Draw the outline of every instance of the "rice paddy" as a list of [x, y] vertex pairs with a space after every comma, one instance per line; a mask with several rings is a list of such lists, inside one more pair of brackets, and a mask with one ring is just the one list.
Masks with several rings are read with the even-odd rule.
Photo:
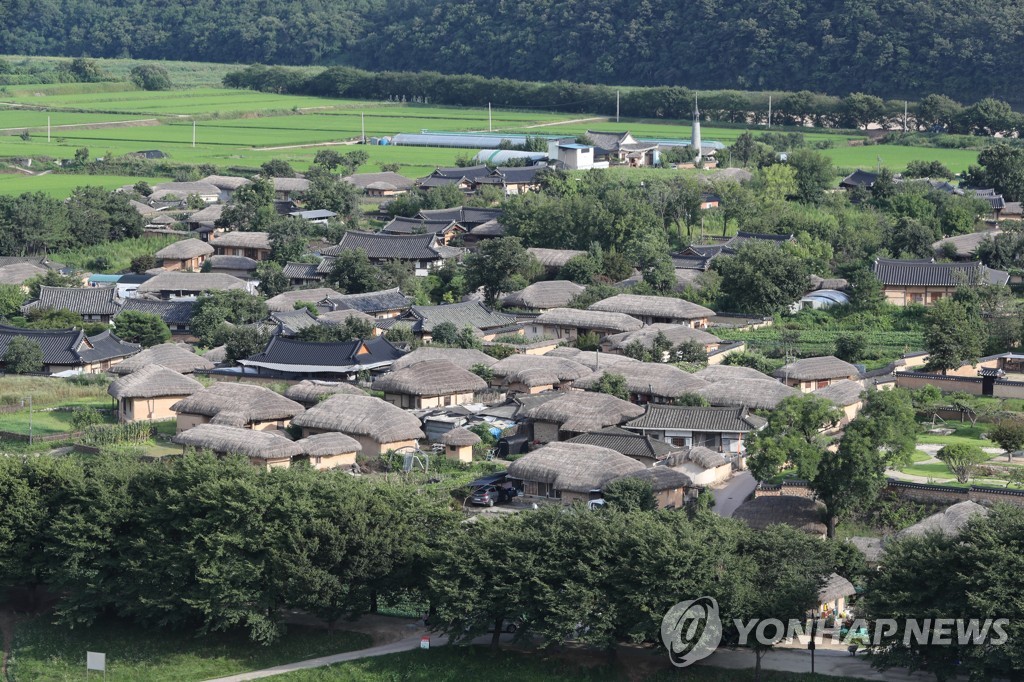
[[[300, 170], [307, 168], [318, 150], [328, 145], [344, 152], [365, 133], [367, 137], [382, 137], [423, 130], [457, 132], [492, 130], [504, 133], [578, 135], [588, 130], [629, 131], [640, 137], [689, 139], [691, 132], [689, 121], [627, 120], [616, 122], [605, 117], [560, 113], [494, 109], [441, 107], [419, 104], [283, 95], [213, 87], [233, 66], [164, 62], [176, 83], [193, 87], [148, 93], [123, 82], [7, 86], [0, 89], [0, 158], [47, 160], [72, 158], [77, 148], [88, 147], [92, 159], [154, 149], [165, 152], [174, 163], [209, 164], [226, 173], [255, 168], [271, 159], [284, 159]], [[831, 143], [823, 152], [834, 160], [838, 172], [883, 165], [899, 172], [912, 160], [939, 160], [958, 173], [977, 159], [975, 151], [881, 145], [859, 146], [864, 139], [851, 132], [801, 130], [808, 144]], [[456, 158], [474, 154], [476, 150], [368, 145], [358, 147], [370, 156], [360, 171], [376, 171], [384, 164], [400, 163], [400, 174], [419, 178], [439, 165], [454, 165]], [[114, 188], [135, 179], [110, 176], [49, 176], [0, 175], [0, 195], [40, 190], [60, 197], [82, 183]], [[742, 128], [704, 126], [702, 139], [730, 144], [743, 132]], [[97, 60], [109, 74], [124, 77], [136, 60]], [[28, 128], [27, 140], [20, 133]], [[158, 182], [166, 178], [146, 178]]]

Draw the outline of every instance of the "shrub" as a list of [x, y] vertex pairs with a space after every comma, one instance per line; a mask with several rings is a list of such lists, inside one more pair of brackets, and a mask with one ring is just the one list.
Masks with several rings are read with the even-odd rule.
[[40, 345], [36, 341], [23, 337], [14, 337], [10, 342], [7, 350], [3, 357], [4, 366], [7, 373], [22, 374], [41, 371], [43, 367], [43, 355]]
[[103, 417], [99, 411], [93, 408], [86, 407], [74, 411], [72, 415], [71, 422], [72, 428], [76, 431], [80, 431], [94, 425], [103, 423]]

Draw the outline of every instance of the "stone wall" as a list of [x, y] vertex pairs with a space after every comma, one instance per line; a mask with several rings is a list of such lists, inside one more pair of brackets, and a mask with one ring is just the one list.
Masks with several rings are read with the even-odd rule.
[[[886, 488], [901, 498], [915, 502], [950, 506], [957, 503], [969, 500], [984, 504], [1006, 503], [1024, 507], [1024, 490], [973, 486], [968, 488], [914, 483], [889, 479]], [[795, 496], [813, 498], [813, 493], [806, 481], [787, 481], [780, 485], [759, 485], [753, 493], [753, 497], [774, 496]]]

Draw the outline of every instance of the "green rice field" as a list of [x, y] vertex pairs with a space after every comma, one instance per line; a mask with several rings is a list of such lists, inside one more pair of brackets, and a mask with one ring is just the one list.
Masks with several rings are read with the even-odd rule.
[[74, 189], [81, 186], [100, 186], [112, 190], [125, 185], [131, 185], [141, 180], [151, 183], [164, 182], [169, 178], [97, 175], [64, 175], [51, 173], [46, 175], [33, 176], [18, 174], [6, 174], [0, 175], [0, 194], [16, 195], [28, 192], [42, 192], [51, 196], [61, 198], [69, 196]]
[[[270, 159], [283, 159], [302, 171], [325, 144], [342, 151], [364, 131], [368, 137], [390, 136], [401, 132], [493, 131], [510, 133], [576, 135], [588, 130], [629, 131], [641, 137], [689, 139], [691, 132], [689, 121], [633, 120], [615, 122], [605, 117], [561, 113], [493, 110], [489, 124], [487, 108], [464, 108], [272, 94], [216, 87], [225, 73], [238, 67], [180, 62], [161, 63], [183, 89], [147, 93], [123, 82], [3, 86], [0, 90], [0, 158], [44, 159], [70, 159], [78, 148], [88, 147], [92, 158], [154, 149], [166, 152], [175, 163], [212, 164], [223, 172], [256, 167]], [[958, 173], [977, 159], [975, 151], [880, 145], [860, 146], [864, 138], [854, 131], [801, 131], [808, 143], [832, 143], [824, 152], [831, 157], [842, 175], [857, 167], [873, 168], [880, 164], [899, 172], [912, 160], [939, 160]], [[398, 163], [406, 177], [421, 177], [439, 165], [453, 165], [457, 157], [473, 154], [475, 150], [362, 145], [370, 159], [359, 171], [377, 171], [381, 164]], [[49, 176], [34, 178], [0, 174], [0, 195], [39, 190], [58, 196], [83, 183], [114, 187], [127, 183], [125, 178], [97, 176]], [[730, 144], [744, 132], [742, 128], [704, 126], [703, 139]], [[137, 60], [98, 60], [99, 65], [114, 77], [124, 77]], [[28, 141], [16, 133], [30, 127]], [[47, 116], [51, 124], [49, 141], [46, 130]], [[45, 59], [12, 57], [11, 61]], [[194, 118], [197, 144], [192, 145]]]

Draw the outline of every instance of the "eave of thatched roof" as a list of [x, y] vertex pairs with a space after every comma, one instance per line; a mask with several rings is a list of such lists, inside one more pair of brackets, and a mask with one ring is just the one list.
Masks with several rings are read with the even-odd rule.
[[339, 394], [319, 403], [294, 419], [292, 423], [300, 427], [329, 431], [336, 431], [355, 436], [365, 436], [380, 444], [406, 440], [415, 440], [425, 437], [420, 427], [420, 421], [413, 415], [378, 398], [366, 396]]
[[291, 458], [303, 454], [302, 446], [273, 431], [263, 431], [211, 424], [200, 424], [173, 437], [173, 442], [198, 449], [207, 449], [224, 454], [240, 454], [248, 457], [271, 460]]
[[509, 476], [514, 479], [546, 483], [561, 491], [584, 493], [599, 489], [610, 480], [645, 469], [644, 465], [633, 459], [607, 448], [577, 443], [549, 443], [512, 463], [508, 470]]
[[303, 404], [314, 404], [329, 396], [337, 394], [366, 395], [365, 391], [355, 386], [342, 382], [332, 382], [313, 380], [305, 380], [291, 386], [284, 393], [285, 397]]
[[593, 371], [612, 368], [624, 363], [633, 363], [640, 362], [624, 355], [604, 353], [597, 351], [584, 351], [568, 346], [560, 346], [546, 353], [543, 357], [567, 359], [585, 366]]
[[699, 371], [694, 373], [695, 377], [711, 383], [727, 380], [740, 379], [749, 379], [773, 381], [773, 378], [768, 375], [751, 368], [742, 366], [718, 364], [719, 365], [710, 365]]
[[477, 365], [492, 366], [498, 362], [495, 358], [475, 349], [448, 348], [428, 346], [422, 346], [395, 361], [391, 368], [396, 371], [403, 369], [411, 365], [428, 360], [434, 360], [438, 359], [445, 360], [468, 371]]
[[167, 343], [153, 346], [113, 366], [108, 370], [112, 373], [123, 375], [132, 373], [142, 368], [154, 365], [162, 366], [182, 374], [186, 374], [198, 371], [213, 369], [215, 364], [207, 357], [196, 354], [188, 346], [172, 343]]
[[313, 457], [320, 456], [332, 456], [342, 454], [361, 452], [362, 446], [358, 441], [342, 433], [332, 432], [312, 435], [296, 441], [296, 445], [300, 446], [304, 455]]
[[173, 243], [161, 249], [154, 254], [155, 258], [163, 260], [184, 260], [212, 254], [215, 250], [207, 243], [195, 238], [187, 238]]
[[216, 423], [233, 424], [290, 419], [303, 412], [302, 405], [264, 387], [255, 385], [229, 382], [219, 382], [175, 403], [171, 408], [174, 412], [196, 414], [211, 417]]
[[481, 391], [487, 388], [487, 382], [475, 374], [444, 359], [431, 359], [416, 363], [399, 370], [388, 373], [378, 378], [373, 385], [374, 390], [390, 393], [423, 396], [438, 396]]
[[530, 419], [561, 424], [563, 429], [578, 432], [583, 432], [620, 424], [644, 413], [644, 408], [607, 394], [584, 392], [573, 392], [564, 394], [526, 411], [523, 416]]
[[451, 430], [442, 435], [440, 441], [443, 444], [457, 447], [472, 446], [481, 442], [481, 438], [475, 433], [464, 428], [459, 427]]
[[145, 398], [189, 396], [203, 389], [203, 385], [197, 381], [172, 370], [158, 365], [149, 365], [130, 374], [123, 376], [111, 383], [108, 389], [108, 394], [118, 400], [126, 398]]
[[789, 379], [807, 381], [857, 377], [861, 372], [853, 365], [833, 356], [821, 356], [819, 357], [803, 358], [788, 364], [774, 372], [774, 376], [781, 379]]

